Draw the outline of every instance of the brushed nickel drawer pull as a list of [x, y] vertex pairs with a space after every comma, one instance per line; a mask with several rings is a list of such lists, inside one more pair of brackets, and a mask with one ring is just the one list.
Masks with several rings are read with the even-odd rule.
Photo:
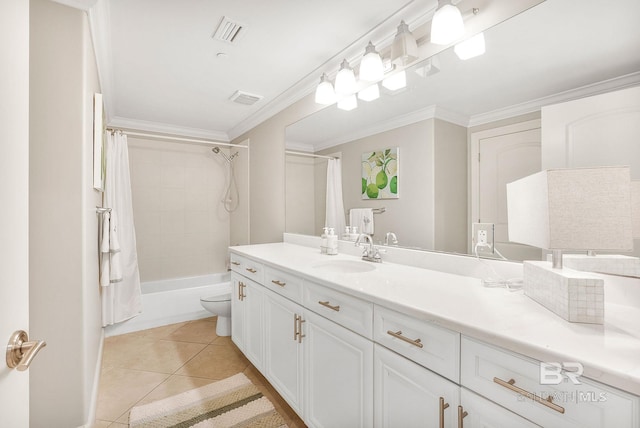
[[253, 274], [257, 272], [258, 271], [252, 268], [246, 268], [247, 271]]
[[420, 348], [423, 348], [424, 345], [421, 343], [421, 339], [417, 339], [413, 340], [406, 337], [402, 335], [402, 331], [392, 332], [394, 331], [388, 330], [387, 333], [388, 334], [394, 337], [404, 341]]
[[444, 428], [445, 424], [444, 423], [444, 410], [450, 407], [449, 403], [445, 403], [444, 397], [439, 397], [439, 428]]
[[240, 263], [236, 261], [231, 261], [231, 264], [238, 266], [240, 265]]
[[340, 305], [335, 305], [335, 306], [330, 304], [329, 301], [319, 301], [318, 303], [323, 306], [324, 306], [337, 312], [340, 311]]
[[307, 336], [302, 333], [302, 323], [306, 322], [306, 320], [302, 319], [302, 318], [301, 314], [298, 318], [298, 343], [301, 343], [303, 338]]
[[552, 402], [553, 399], [550, 395], [546, 400], [530, 392], [516, 386], [515, 385], [515, 379], [510, 379], [509, 381], [505, 381], [499, 378], [495, 377], [492, 380], [496, 383], [508, 389], [546, 406], [564, 415], [565, 410], [564, 408]]
[[272, 280], [271, 282], [279, 286], [283, 287], [287, 284], [284, 282], [282, 282], [278, 280]]
[[298, 315], [294, 313], [294, 336], [293, 340], [296, 341], [299, 333], [298, 328]]
[[464, 424], [463, 420], [467, 415], [468, 417], [468, 412], [464, 411], [463, 406], [459, 405], [458, 408], [458, 428], [464, 428]]

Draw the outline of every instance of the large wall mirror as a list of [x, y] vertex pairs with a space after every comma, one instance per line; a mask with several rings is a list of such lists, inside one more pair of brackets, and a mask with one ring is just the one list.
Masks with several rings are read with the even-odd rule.
[[[607, 1], [548, 0], [486, 31], [486, 54], [462, 62], [451, 48], [408, 69], [406, 88], [395, 92], [381, 90], [381, 98], [371, 102], [360, 101], [356, 110], [342, 111], [332, 105], [286, 128], [286, 142], [288, 149], [342, 158], [344, 210], [363, 207], [384, 208], [384, 213], [374, 216], [375, 242], [382, 242], [387, 232], [395, 232], [400, 246], [468, 254], [470, 247], [470, 225], [478, 215], [473, 193], [478, 177], [473, 167], [473, 135], [497, 128], [511, 127], [526, 133], [531, 142], [519, 157], [537, 160], [522, 167], [508, 159], [509, 168], [495, 180], [510, 181], [540, 169], [540, 107], [640, 83], [640, 30], [634, 17], [640, 16], [640, 2], [629, 0], [614, 5]], [[286, 154], [286, 231], [318, 236], [324, 224], [327, 159]], [[362, 154], [396, 146], [399, 150], [398, 199], [366, 200], [361, 197]], [[506, 241], [502, 251], [510, 260], [540, 256], [540, 250], [510, 248]], [[483, 197], [495, 204], [506, 204], [500, 191], [481, 190]], [[505, 222], [498, 212], [495, 223]], [[496, 234], [503, 233], [497, 225]]]

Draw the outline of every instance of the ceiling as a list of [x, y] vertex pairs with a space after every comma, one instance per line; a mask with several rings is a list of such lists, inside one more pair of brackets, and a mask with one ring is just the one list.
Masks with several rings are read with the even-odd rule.
[[[388, 45], [400, 20], [405, 19], [413, 28], [428, 21], [437, 5], [437, 0], [325, 0], [318, 2], [305, 0], [56, 0], [88, 11], [108, 123], [115, 127], [227, 141], [239, 136], [294, 102], [312, 92], [322, 72], [336, 70], [342, 58], [354, 59], [360, 56], [369, 40], [380, 46]], [[598, 75], [590, 70], [607, 68], [609, 61], [639, 70], [638, 51], [637, 0], [621, 0], [636, 10], [631, 14], [617, 2], [621, 23], [609, 21], [609, 0], [549, 0], [531, 10], [546, 7], [527, 23], [532, 26], [531, 33], [522, 31], [508, 41], [507, 54], [499, 54], [488, 40], [486, 61], [504, 61], [515, 54], [519, 61], [510, 61], [497, 76], [495, 67], [477, 71], [491, 77], [479, 86], [470, 71], [459, 64], [446, 65], [465, 77], [461, 80], [446, 79], [444, 72], [437, 76], [440, 97], [434, 100], [450, 111], [473, 115], [509, 105], [519, 100], [562, 90], [568, 82], [577, 85]], [[553, 67], [538, 63], [530, 67], [520, 40], [552, 42], [556, 32], [571, 34], [586, 19], [592, 26], [588, 32], [578, 32], [572, 41], [553, 55], [568, 62]], [[242, 29], [234, 44], [212, 38], [224, 16], [241, 25]], [[254, 105], [242, 105], [229, 99], [237, 90], [261, 97]], [[607, 59], [586, 60], [582, 53], [591, 51], [594, 40]], [[545, 73], [565, 73], [565, 84], [546, 84]], [[513, 78], [524, 70], [535, 78], [537, 87]], [[487, 101], [472, 103], [464, 96], [470, 93], [480, 96], [491, 94]], [[512, 82], [511, 91], [497, 91], [494, 85]], [[597, 22], [599, 10], [608, 18], [604, 26]], [[473, 60], [468, 60], [465, 67], [473, 67]], [[626, 40], [618, 48], [617, 38]], [[490, 5], [489, 0], [474, 0]]]
[[437, 55], [440, 71], [425, 78], [409, 71], [407, 88], [397, 93], [383, 91], [381, 98], [371, 103], [360, 102], [357, 109], [346, 112], [331, 106], [287, 128], [287, 147], [301, 150], [316, 151], [429, 117], [439, 117], [464, 126], [472, 126], [538, 110], [542, 106], [631, 85], [640, 85], [640, 27], [637, 22], [640, 11], [640, 2], [636, 0], [618, 0], [613, 8], [608, 0], [548, 0], [486, 31], [486, 54], [461, 62], [451, 48]]

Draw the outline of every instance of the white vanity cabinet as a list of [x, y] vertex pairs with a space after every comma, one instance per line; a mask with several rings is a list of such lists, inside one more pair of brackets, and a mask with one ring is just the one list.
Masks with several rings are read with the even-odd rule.
[[468, 428], [537, 428], [539, 426], [492, 402], [474, 393], [463, 387], [460, 390], [460, 400], [461, 404], [459, 408], [452, 411], [456, 413], [457, 420], [462, 420], [461, 427]]
[[404, 427], [409, 428], [416, 427], [457, 427], [457, 411], [460, 401], [458, 385], [411, 361], [377, 344], [374, 351], [374, 426], [387, 428]]
[[264, 337], [263, 322], [263, 297], [264, 291], [262, 286], [249, 279], [233, 272], [232, 277], [233, 290], [232, 295], [232, 319], [231, 324], [232, 336], [232, 340], [251, 362], [257, 368], [261, 370], [263, 365], [263, 341]]
[[303, 349], [299, 335], [299, 325], [303, 315], [303, 307], [276, 293], [265, 291], [264, 305], [265, 351], [263, 374], [280, 394], [299, 415], [303, 415], [303, 373], [302, 369], [303, 359]]

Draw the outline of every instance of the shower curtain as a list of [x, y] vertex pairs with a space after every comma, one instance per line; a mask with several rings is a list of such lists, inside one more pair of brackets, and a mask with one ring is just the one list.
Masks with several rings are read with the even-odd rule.
[[118, 278], [101, 282], [102, 310], [102, 324], [105, 326], [124, 321], [140, 314], [142, 309], [139, 271], [138, 267], [130, 181], [127, 136], [119, 132], [112, 133], [108, 132], [106, 140], [105, 154], [106, 162], [106, 177], [103, 206], [111, 209], [111, 234], [116, 234], [119, 255]]
[[334, 229], [335, 233], [340, 236], [344, 233], [346, 225], [342, 189], [341, 159], [329, 159], [327, 167], [327, 179], [326, 202], [326, 215], [325, 226]]

